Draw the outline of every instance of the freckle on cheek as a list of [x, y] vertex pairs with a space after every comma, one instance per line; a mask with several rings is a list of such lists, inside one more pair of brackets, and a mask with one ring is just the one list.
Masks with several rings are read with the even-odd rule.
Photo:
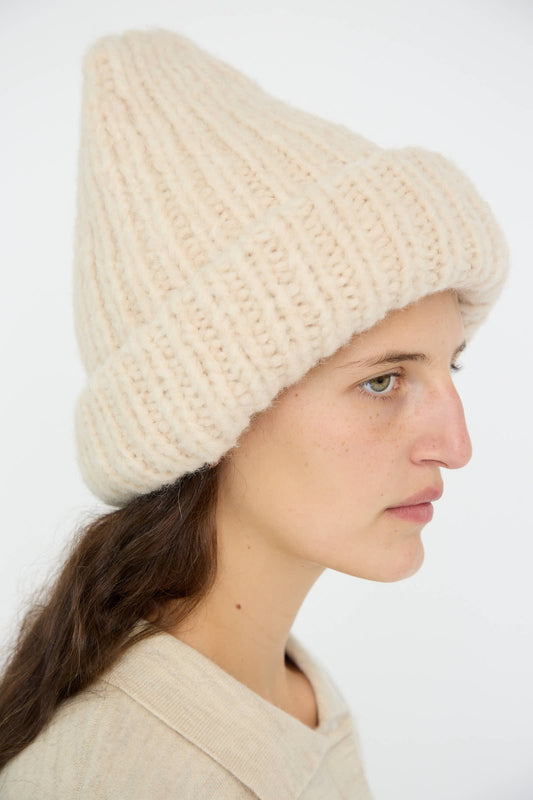
[[237, 603], [235, 607], [240, 610], [242, 606], [240, 605], [242, 604]]

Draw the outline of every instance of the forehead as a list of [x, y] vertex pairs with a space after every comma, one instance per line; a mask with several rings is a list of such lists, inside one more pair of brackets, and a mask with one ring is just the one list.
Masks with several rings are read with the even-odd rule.
[[323, 369], [336, 366], [357, 355], [367, 355], [379, 351], [414, 348], [420, 350], [423, 344], [429, 347], [431, 342], [435, 343], [441, 341], [448, 347], [449, 341], [457, 339], [454, 346], [458, 345], [463, 336], [463, 327], [456, 292], [452, 289], [426, 296], [407, 306], [390, 311], [383, 319], [364, 332], [354, 334], [348, 342], [331, 355], [320, 360], [309, 373], [314, 373]]
[[389, 312], [386, 317], [364, 332], [353, 335], [348, 342], [331, 355], [320, 359], [297, 383], [283, 389], [272, 404], [274, 405], [286, 395], [317, 381], [322, 382], [326, 374], [329, 380], [334, 376], [342, 377], [344, 370], [339, 368], [352, 361], [379, 357], [390, 351], [427, 351], [429, 358], [439, 355], [438, 350], [445, 349], [447, 359], [464, 339], [464, 331], [456, 294], [453, 289], [426, 296], [407, 306]]
[[337, 353], [342, 354], [348, 350], [392, 338], [396, 339], [403, 334], [416, 336], [428, 330], [428, 327], [433, 330], [437, 327], [447, 328], [455, 322], [460, 325], [461, 319], [455, 290], [445, 291], [428, 295], [407, 306], [390, 311], [384, 318], [364, 332], [355, 334]]

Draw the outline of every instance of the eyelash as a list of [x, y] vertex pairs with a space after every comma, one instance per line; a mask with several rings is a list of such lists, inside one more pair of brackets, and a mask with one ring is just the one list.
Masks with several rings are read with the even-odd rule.
[[[403, 372], [391, 372], [376, 376], [363, 382], [356, 387], [364, 396], [373, 400], [376, 399], [389, 400], [394, 399], [393, 394], [398, 390], [393, 389], [384, 393], [376, 392], [371, 392], [363, 388], [367, 384], [380, 378], [393, 377], [400, 378], [404, 376]], [[456, 373], [460, 371], [464, 366], [453, 362], [450, 366], [451, 370]]]

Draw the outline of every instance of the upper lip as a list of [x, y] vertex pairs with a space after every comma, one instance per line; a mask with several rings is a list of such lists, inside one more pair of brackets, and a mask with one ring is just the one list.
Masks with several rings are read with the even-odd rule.
[[443, 493], [443, 488], [429, 487], [411, 496], [402, 502], [389, 507], [393, 508], [397, 507], [410, 506], [430, 502], [439, 499]]

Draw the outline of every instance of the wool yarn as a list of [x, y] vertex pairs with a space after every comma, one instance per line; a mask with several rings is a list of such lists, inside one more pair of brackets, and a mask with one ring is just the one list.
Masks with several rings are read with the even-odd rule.
[[218, 460], [235, 446], [253, 416], [268, 407], [281, 390], [302, 378], [309, 369], [388, 314], [428, 294], [454, 287], [469, 340], [499, 295], [508, 269], [508, 245], [493, 213], [467, 176], [444, 155], [419, 147], [383, 148], [344, 126], [324, 120], [271, 96], [250, 78], [180, 34], [156, 27], [99, 37], [84, 53], [74, 251], [73, 295], [75, 332], [88, 379], [75, 404], [74, 421], [78, 463], [88, 487], [105, 502], [116, 507]]

